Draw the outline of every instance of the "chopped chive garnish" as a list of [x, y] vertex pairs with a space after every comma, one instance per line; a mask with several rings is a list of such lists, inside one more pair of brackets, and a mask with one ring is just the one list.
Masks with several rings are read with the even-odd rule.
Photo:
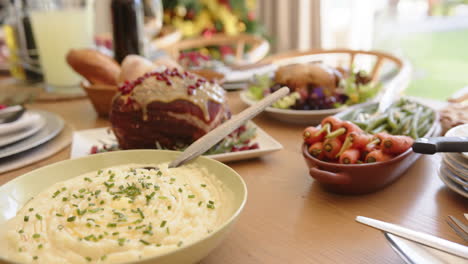
[[86, 226], [89, 228], [93, 227], [92, 226], [92, 224], [88, 222], [87, 224], [86, 222]]
[[42, 220], [42, 216], [38, 214], [35, 215], [35, 216], [38, 220]]
[[115, 223], [109, 223], [108, 222], [107, 227], [112, 228], [114, 228], [118, 225]]
[[170, 234], [170, 231], [168, 226], [166, 229], [166, 233], [169, 234]]
[[113, 231], [112, 236], [116, 236], [119, 235], [119, 232], [114, 232]]
[[33, 256], [33, 260], [37, 260], [38, 258], [38, 256]]
[[207, 185], [205, 184], [201, 184], [201, 187], [205, 188]]
[[157, 173], [158, 176], [161, 176], [162, 174], [161, 170], [160, 172], [159, 170]]
[[154, 209], [154, 214], [158, 214], [158, 209], [156, 209], [155, 211]]
[[55, 191], [52, 197], [52, 198], [56, 198], [60, 193], [60, 192], [58, 189], [56, 192]]
[[118, 241], [119, 246], [123, 246], [126, 239], [124, 238], [119, 238]]
[[42, 249], [43, 247], [42, 243], [41, 245], [40, 243], [38, 246], [38, 249]]
[[182, 193], [182, 189], [180, 188], [177, 190], [181, 193]]
[[67, 197], [63, 197], [62, 200], [64, 202], [68, 201], [68, 198]]
[[172, 206], [169, 205], [167, 208], [169, 210], [171, 210]]
[[166, 225], [167, 221], [165, 220], [163, 220], [160, 225], [161, 229], [162, 228]]
[[58, 213], [56, 213], [56, 216], [59, 217], [63, 217], [63, 215]]
[[88, 182], [92, 182], [92, 180], [90, 178], [86, 177], [83, 179]]
[[214, 204], [214, 202], [210, 200], [209, 201], [208, 203], [210, 204]]
[[150, 245], [150, 243], [144, 240], [140, 239], [139, 241], [145, 245]]
[[191, 199], [195, 198], [195, 195], [188, 195], [188, 198]]
[[100, 201], [100, 205], [102, 205], [106, 202], [103, 200], [102, 200]]
[[181, 247], [183, 243], [183, 241], [181, 241], [176, 245], [179, 247]]
[[75, 221], [76, 217], [77, 216], [72, 216], [67, 218], [67, 222], [71, 222]]
[[212, 209], [214, 209], [215, 208], [213, 204], [207, 204], [207, 208]]
[[24, 222], [28, 222], [29, 220], [29, 216], [24, 216]]
[[79, 193], [83, 193], [87, 190], [83, 188], [79, 190]]
[[22, 229], [17, 232], [20, 234], [24, 233], [24, 230]]
[[159, 196], [158, 198], [162, 200], [167, 199], [167, 197], [165, 196]]
[[62, 191], [64, 191], [68, 189], [66, 187], [62, 187], [61, 190]]
[[58, 230], [62, 230], [64, 228], [63, 225], [59, 225], [57, 226]]
[[33, 237], [35, 239], [40, 238], [40, 234], [37, 233], [33, 234], [32, 238]]
[[107, 256], [105, 255], [104, 254], [101, 258], [101, 262], [102, 261], [106, 260]]
[[200, 207], [201, 206], [203, 202], [201, 201], [199, 201], [198, 206]]
[[92, 260], [92, 258], [88, 256], [84, 258], [89, 262], [93, 261]]
[[76, 210], [78, 215], [80, 216], [84, 215], [87, 211], [87, 209], [82, 210], [78, 209]]
[[33, 208], [29, 208], [29, 212], [33, 211], [34, 209]]
[[154, 188], [155, 191], [159, 191], [160, 189], [161, 188], [157, 185], [155, 185]]
[[161, 244], [159, 243], [155, 245], [158, 247], [161, 247]]

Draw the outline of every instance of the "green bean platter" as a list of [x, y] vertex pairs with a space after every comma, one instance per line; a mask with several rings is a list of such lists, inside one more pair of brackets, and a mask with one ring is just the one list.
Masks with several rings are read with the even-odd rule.
[[344, 114], [339, 118], [353, 122], [366, 132], [373, 134], [384, 132], [395, 135], [404, 135], [412, 137], [414, 139], [422, 137], [426, 135], [432, 127], [436, 119], [436, 114], [434, 110], [429, 107], [406, 98], [402, 98], [391, 105], [384, 113], [377, 113], [378, 104], [376, 103], [355, 109]]

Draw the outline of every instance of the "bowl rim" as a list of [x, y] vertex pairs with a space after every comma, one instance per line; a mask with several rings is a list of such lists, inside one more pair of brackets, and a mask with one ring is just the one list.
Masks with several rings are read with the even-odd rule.
[[[248, 191], [247, 186], [243, 178], [235, 170], [223, 163], [213, 159], [203, 156], [202, 155], [190, 162], [195, 162], [199, 159], [218, 164], [226, 170], [231, 172], [240, 181], [244, 194], [241, 203], [228, 219], [224, 220], [222, 224], [215, 228], [214, 228], [212, 232], [198, 239], [194, 240], [175, 249], [159, 255], [146, 257], [141, 259], [136, 262], [121, 262], [124, 263], [137, 263], [150, 260], [155, 261], [159, 259], [175, 253], [188, 247], [194, 246], [195, 245], [214, 236], [234, 223], [235, 219], [239, 217], [244, 208], [248, 198]], [[79, 160], [93, 159], [96, 157], [104, 156], [123, 155], [122, 153], [132, 153], [141, 152], [149, 154], [156, 152], [170, 154], [183, 153], [179, 151], [165, 150], [141, 149], [136, 150], [124, 150], [100, 153], [87, 156], [64, 160], [57, 162], [32, 170], [13, 179], [0, 187], [0, 191], [3, 189], [15, 184], [23, 178], [41, 171], [47, 170], [59, 165], [69, 163], [76, 162]], [[0, 257], [0, 261], [4, 261], [6, 263], [16, 263], [1, 256]], [[80, 175], [75, 176], [68, 179], [71, 179]], [[19, 208], [22, 209], [24, 205]]]

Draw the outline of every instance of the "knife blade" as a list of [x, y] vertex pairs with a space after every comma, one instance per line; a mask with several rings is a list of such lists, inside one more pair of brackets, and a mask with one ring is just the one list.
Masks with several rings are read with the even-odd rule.
[[425, 263], [437, 264], [441, 264], [452, 263], [450, 264], [466, 263], [466, 260], [462, 258], [456, 256], [430, 247], [425, 246], [419, 243], [408, 240], [399, 236], [384, 232], [385, 238], [389, 241], [390, 245], [404, 261], [408, 264]]

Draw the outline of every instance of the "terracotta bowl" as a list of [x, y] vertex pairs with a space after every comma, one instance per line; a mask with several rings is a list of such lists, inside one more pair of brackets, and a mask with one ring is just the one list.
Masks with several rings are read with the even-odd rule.
[[[388, 161], [368, 164], [341, 164], [321, 161], [310, 155], [306, 144], [302, 144], [302, 154], [309, 168], [309, 175], [316, 180], [328, 190], [336, 193], [345, 194], [363, 194], [373, 192], [383, 188], [398, 179], [422, 155], [413, 152], [411, 148], [399, 155]], [[437, 113], [434, 109], [434, 122], [424, 137], [435, 136], [440, 132]], [[347, 115], [350, 111], [356, 108], [351, 109], [335, 115], [340, 118]], [[376, 103], [368, 103], [367, 106]]]
[[417, 154], [410, 149], [396, 157], [388, 161], [368, 164], [360, 164], [346, 165], [321, 161], [310, 155], [306, 143], [302, 147], [303, 155], [308, 166], [310, 176], [316, 180], [328, 190], [334, 192], [344, 194], [362, 194], [376, 191], [390, 184], [402, 175], [421, 155]]
[[117, 94], [117, 86], [104, 85], [90, 84], [87, 82], [82, 82], [81, 85], [86, 92], [95, 110], [100, 117], [108, 117], [111, 108], [112, 102], [113, 97]]

